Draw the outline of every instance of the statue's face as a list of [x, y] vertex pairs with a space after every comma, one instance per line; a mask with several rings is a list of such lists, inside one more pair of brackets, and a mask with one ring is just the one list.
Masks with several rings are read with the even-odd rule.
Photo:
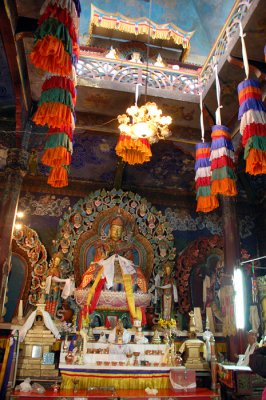
[[165, 268], [165, 272], [167, 276], [170, 276], [171, 274], [171, 267], [167, 265]]
[[111, 225], [110, 232], [110, 236], [112, 240], [116, 241], [120, 240], [122, 236], [123, 228], [122, 226], [116, 225], [112, 224], [114, 225]]

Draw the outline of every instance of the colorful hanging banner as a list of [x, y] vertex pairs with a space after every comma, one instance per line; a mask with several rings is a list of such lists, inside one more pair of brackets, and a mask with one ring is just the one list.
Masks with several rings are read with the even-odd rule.
[[246, 161], [246, 172], [252, 175], [265, 174], [266, 172], [266, 107], [262, 100], [261, 83], [254, 79], [249, 79], [241, 82], [238, 86], [238, 94], [240, 107], [239, 109], [238, 118], [240, 121], [240, 132], [242, 136], [242, 143], [244, 147], [244, 157]]
[[74, 109], [76, 102], [76, 79], [75, 66], [78, 60], [79, 52], [78, 37], [76, 23], [81, 11], [79, 0], [46, 0], [43, 5], [40, 12], [41, 16], [38, 22], [39, 26], [35, 34], [35, 44], [30, 57], [33, 64], [37, 67], [49, 73], [42, 87], [42, 93], [38, 104], [38, 108], [32, 119], [38, 125], [47, 125], [49, 128], [45, 149], [42, 159], [43, 164], [51, 167], [50, 173], [48, 179], [48, 183], [55, 187], [62, 187], [68, 185], [68, 167], [71, 163], [71, 157], [73, 150], [73, 133], [75, 126], [75, 116]]
[[213, 210], [219, 206], [218, 200], [216, 196], [211, 194], [211, 178], [210, 155], [210, 143], [197, 143], [196, 146], [196, 161], [195, 168], [196, 174], [195, 178], [196, 184], [197, 212], [209, 212]]
[[219, 194], [227, 196], [233, 196], [237, 195], [236, 182], [236, 178], [234, 160], [234, 149], [231, 141], [230, 130], [226, 127], [222, 125], [214, 125], [212, 128], [212, 135], [211, 153], [210, 158], [212, 175], [211, 176], [211, 193], [215, 195]]

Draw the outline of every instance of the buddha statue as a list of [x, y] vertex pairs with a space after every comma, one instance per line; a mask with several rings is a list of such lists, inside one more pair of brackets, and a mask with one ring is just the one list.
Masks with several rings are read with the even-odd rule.
[[83, 275], [81, 283], [78, 290], [84, 289], [89, 286], [89, 293], [87, 301], [89, 315], [93, 312], [97, 305], [102, 292], [110, 291], [117, 292], [126, 292], [127, 306], [133, 318], [137, 318], [133, 293], [147, 293], [147, 283], [140, 267], [133, 264], [133, 249], [131, 243], [123, 239], [124, 225], [124, 219], [119, 215], [111, 221], [109, 232], [107, 239], [98, 240], [95, 244], [94, 258], [87, 270]]

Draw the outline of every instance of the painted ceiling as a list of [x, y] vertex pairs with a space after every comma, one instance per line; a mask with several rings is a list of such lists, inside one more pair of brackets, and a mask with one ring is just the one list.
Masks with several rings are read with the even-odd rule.
[[[203, 64], [212, 47], [234, 4], [234, 0], [151, 0], [151, 20], [159, 24], [172, 23], [186, 31], [195, 31], [191, 41], [191, 49], [187, 61], [192, 63]], [[93, 2], [86, 0], [81, 0], [82, 11], [80, 19], [80, 35], [81, 43], [85, 44], [88, 39], [88, 29], [90, 21], [91, 7], [91, 2], [97, 7], [108, 12], [119, 13], [132, 18], [149, 17], [150, 11], [150, 2], [147, 0], [93, 0]]]

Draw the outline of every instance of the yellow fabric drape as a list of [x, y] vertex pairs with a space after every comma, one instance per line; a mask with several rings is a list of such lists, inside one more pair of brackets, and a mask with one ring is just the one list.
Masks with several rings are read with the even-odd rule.
[[6, 367], [8, 359], [10, 348], [10, 339], [3, 339], [6, 340], [5, 349], [5, 351], [3, 361], [1, 368], [0, 377], [0, 390], [2, 387], [3, 381], [6, 369]]
[[237, 330], [236, 329], [235, 319], [234, 306], [234, 289], [232, 285], [227, 285], [220, 288], [220, 301], [222, 310], [223, 324], [223, 335], [226, 336], [236, 335]]
[[61, 371], [62, 377], [61, 389], [66, 390], [73, 389], [74, 385], [73, 381], [76, 380], [78, 381], [76, 388], [81, 389], [86, 389], [89, 387], [101, 387], [112, 386], [116, 389], [126, 389], [130, 390], [137, 389], [144, 389], [147, 387], [161, 389], [167, 389], [171, 387], [169, 379], [169, 372], [163, 372], [160, 375], [151, 373], [147, 374], [140, 374], [136, 373], [128, 374], [128, 376], [118, 376], [114, 374], [101, 374], [100, 372], [96, 374], [89, 374], [95, 376], [88, 376], [90, 377], [83, 376], [77, 372], [73, 373], [73, 377], [71, 372]]
[[103, 270], [103, 266], [98, 273], [94, 282], [91, 288], [90, 289], [87, 299], [87, 305], [89, 306], [91, 302], [93, 296], [95, 292], [95, 290], [101, 278]]
[[131, 275], [127, 274], [123, 274], [123, 280], [126, 294], [129, 310], [131, 315], [133, 319], [135, 319], [137, 318], [137, 314], [135, 306], [135, 301], [134, 297], [133, 288], [132, 289], [133, 284]]

